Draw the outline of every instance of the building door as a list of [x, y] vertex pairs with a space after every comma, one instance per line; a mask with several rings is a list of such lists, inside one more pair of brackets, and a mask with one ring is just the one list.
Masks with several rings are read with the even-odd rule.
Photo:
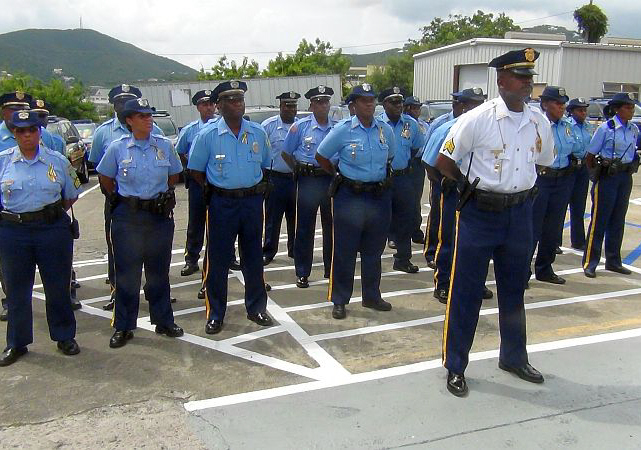
[[[482, 88], [484, 93], [487, 93], [488, 89], [488, 66], [485, 64], [471, 64], [469, 65], [463, 65], [455, 67], [455, 90], [458, 91], [469, 88], [478, 87]], [[456, 78], [458, 78], [458, 83], [456, 83]]]

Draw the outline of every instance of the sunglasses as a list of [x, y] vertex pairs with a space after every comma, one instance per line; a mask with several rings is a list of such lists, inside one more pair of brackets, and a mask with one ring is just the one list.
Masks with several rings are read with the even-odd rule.
[[31, 126], [27, 127], [16, 127], [15, 129], [15, 133], [20, 134], [31, 133], [35, 133], [37, 132], [39, 127], [35, 126]]

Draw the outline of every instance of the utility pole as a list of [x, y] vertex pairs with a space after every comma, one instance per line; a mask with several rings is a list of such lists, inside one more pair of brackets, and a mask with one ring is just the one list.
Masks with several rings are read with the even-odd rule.
[[80, 29], [83, 29], [82, 20], [82, 16], [80, 16], [80, 22], [79, 20]]

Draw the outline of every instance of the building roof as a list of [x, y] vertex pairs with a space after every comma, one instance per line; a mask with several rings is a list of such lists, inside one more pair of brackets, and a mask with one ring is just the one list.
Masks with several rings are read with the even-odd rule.
[[412, 55], [415, 59], [434, 54], [448, 51], [463, 47], [479, 45], [510, 45], [516, 47], [533, 47], [542, 48], [546, 47], [551, 48], [559, 48], [563, 47], [570, 48], [587, 48], [611, 50], [619, 50], [641, 52], [641, 45], [610, 44], [606, 43], [588, 43], [580, 42], [558, 41], [535, 40], [517, 39], [487, 38], [475, 38], [446, 46], [430, 50]]

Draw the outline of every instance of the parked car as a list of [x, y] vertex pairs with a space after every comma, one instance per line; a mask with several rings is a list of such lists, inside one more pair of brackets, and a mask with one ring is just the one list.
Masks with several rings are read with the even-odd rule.
[[177, 142], [179, 130], [170, 114], [164, 110], [158, 110], [153, 113], [153, 119], [156, 124], [163, 132], [166, 137], [171, 140], [172, 144], [175, 146]]
[[[80, 119], [78, 120], [73, 120], [71, 121], [74, 125], [78, 131], [83, 142], [86, 148], [87, 155], [90, 153], [93, 140], [93, 136], [98, 125], [87, 119]], [[87, 166], [90, 171], [94, 170], [93, 163], [87, 161]]]
[[452, 100], [435, 100], [425, 102], [421, 107], [421, 112], [419, 118], [423, 120], [429, 124], [435, 119], [440, 116], [448, 113], [452, 111]]
[[75, 125], [66, 118], [50, 115], [48, 118], [47, 130], [62, 137], [66, 145], [66, 155], [77, 174], [82, 184], [89, 182], [89, 174], [87, 162], [88, 160], [88, 152]]
[[[598, 126], [606, 120], [609, 115], [607, 109], [606, 109], [609, 98], [594, 97], [590, 99], [587, 114], [587, 120], [597, 126]], [[641, 128], [641, 106], [636, 103], [634, 115], [631, 121]]]
[[[271, 117], [278, 115], [280, 111], [278, 107], [272, 106], [258, 106], [254, 107], [247, 107], [244, 116], [246, 119], [260, 124], [265, 120]], [[311, 114], [311, 111], [298, 111], [296, 117], [300, 119]]]

